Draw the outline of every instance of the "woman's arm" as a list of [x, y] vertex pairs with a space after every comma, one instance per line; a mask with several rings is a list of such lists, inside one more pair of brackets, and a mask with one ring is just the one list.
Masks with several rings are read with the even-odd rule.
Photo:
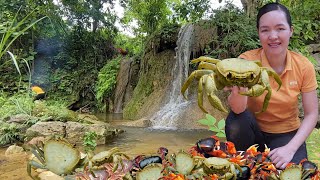
[[318, 117], [318, 100], [316, 90], [306, 93], [302, 93], [302, 101], [304, 112], [304, 118], [299, 129], [298, 130], [296, 134], [287, 145], [283, 146], [284, 147], [277, 148], [270, 152], [271, 159], [272, 159], [275, 164], [276, 162], [277, 167], [285, 168], [285, 167], [291, 160], [293, 156], [298, 149], [307, 138], [315, 127]]
[[231, 94], [228, 97], [228, 103], [231, 109], [234, 113], [239, 114], [245, 111], [247, 107], [247, 103], [248, 97], [243, 95], [240, 95], [239, 92], [244, 92], [248, 90], [248, 88], [241, 87], [235, 86], [231, 87], [226, 87], [225, 90], [231, 90]]

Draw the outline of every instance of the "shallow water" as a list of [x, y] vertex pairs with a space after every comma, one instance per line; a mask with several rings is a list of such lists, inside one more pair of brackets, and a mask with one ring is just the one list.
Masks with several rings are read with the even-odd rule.
[[188, 150], [192, 146], [200, 139], [208, 137], [214, 134], [213, 132], [208, 130], [180, 130], [160, 129], [156, 129], [136, 127], [129, 127], [121, 125], [124, 120], [122, 120], [122, 114], [112, 114], [102, 115], [101, 114], [96, 116], [101, 120], [109, 123], [113, 125], [118, 128], [123, 129], [125, 132], [121, 134], [106, 145], [98, 146], [96, 151], [98, 152], [103, 150], [107, 150], [113, 147], [118, 147], [123, 152], [124, 152], [130, 156], [145, 154], [155, 154], [159, 147], [165, 147], [169, 150], [169, 154], [176, 152], [180, 150]]
[[97, 151], [107, 150], [113, 147], [118, 147], [121, 151], [126, 153], [130, 156], [133, 156], [143, 154], [147, 155], [156, 153], [159, 147], [166, 147], [169, 151], [169, 155], [180, 150], [187, 150], [197, 142], [197, 140], [211, 136], [213, 133], [207, 130], [190, 130], [186, 131], [172, 130], [156, 130], [145, 128], [141, 128], [129, 127], [117, 126], [122, 129], [126, 131], [121, 134], [111, 142], [109, 144], [97, 147]]
[[[180, 150], [188, 150], [192, 146], [200, 139], [208, 137], [214, 134], [210, 131], [206, 130], [156, 130], [147, 128], [129, 127], [123, 126], [121, 125], [122, 119], [122, 114], [111, 114], [99, 118], [103, 121], [108, 122], [121, 129], [126, 131], [117, 137], [112, 140], [105, 145], [101, 145], [96, 148], [96, 152], [98, 152], [110, 149], [114, 147], [119, 147], [120, 151], [126, 154], [130, 157], [133, 158], [138, 155], [155, 155], [159, 147], [166, 147], [169, 151], [169, 155], [176, 152]], [[26, 168], [27, 164], [27, 159], [30, 153], [26, 154], [22, 154], [15, 156], [8, 157], [4, 156], [6, 148], [0, 148], [0, 179], [21, 180], [27, 180], [31, 179], [28, 177]]]

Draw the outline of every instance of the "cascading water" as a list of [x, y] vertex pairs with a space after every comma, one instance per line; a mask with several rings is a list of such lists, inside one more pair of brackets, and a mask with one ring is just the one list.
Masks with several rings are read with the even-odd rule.
[[187, 24], [181, 28], [178, 36], [176, 52], [176, 62], [172, 70], [172, 74], [173, 80], [172, 84], [168, 91], [170, 93], [168, 97], [164, 106], [156, 113], [150, 118], [152, 123], [152, 129], [177, 129], [178, 127], [177, 121], [182, 113], [184, 112], [183, 109], [190, 104], [190, 101], [184, 100], [181, 94], [181, 87], [184, 82], [188, 76], [188, 71], [190, 56], [192, 48], [194, 41], [194, 28], [192, 24]]

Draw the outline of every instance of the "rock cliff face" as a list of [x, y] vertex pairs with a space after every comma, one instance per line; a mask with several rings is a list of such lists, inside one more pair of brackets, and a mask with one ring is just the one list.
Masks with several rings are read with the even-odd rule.
[[[205, 117], [205, 115], [198, 107], [196, 98], [197, 92], [197, 81], [194, 81], [192, 85], [189, 89], [189, 101], [183, 99], [180, 93], [181, 87], [186, 78], [195, 67], [189, 65], [189, 61], [204, 54], [204, 50], [206, 46], [210, 45], [211, 41], [217, 34], [215, 29], [208, 24], [203, 23], [196, 25], [188, 25], [188, 27], [178, 28], [169, 34], [165, 34], [161, 33], [150, 40], [140, 63], [139, 75], [139, 79], [133, 93], [132, 97], [123, 110], [124, 119], [138, 120], [139, 119], [146, 119], [151, 121], [151, 126], [158, 128], [190, 129], [201, 128], [208, 128], [202, 126], [195, 121]], [[209, 113], [219, 120], [227, 115], [212, 108], [204, 97], [204, 104]], [[177, 62], [182, 60], [183, 57], [187, 64], [182, 65]], [[178, 71], [176, 66], [187, 66]], [[221, 99], [225, 99], [226, 94], [220, 93]], [[175, 81], [176, 78], [180, 78], [182, 81]], [[181, 73], [186, 75], [177, 75]], [[186, 28], [192, 28], [187, 30]], [[173, 93], [177, 91], [179, 93]]]

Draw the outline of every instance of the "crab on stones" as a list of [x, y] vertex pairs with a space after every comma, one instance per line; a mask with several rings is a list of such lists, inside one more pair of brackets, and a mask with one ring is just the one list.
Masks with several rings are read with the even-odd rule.
[[75, 169], [77, 165], [80, 161], [81, 156], [79, 151], [75, 148], [66, 140], [62, 138], [54, 137], [56, 138], [50, 138], [49, 140], [45, 141], [43, 146], [41, 145], [31, 145], [31, 151], [34, 155], [36, 157], [29, 161], [27, 165], [27, 171], [29, 176], [33, 179], [35, 179], [31, 173], [31, 169], [34, 168], [46, 169], [58, 175], [63, 175], [71, 173]]
[[185, 82], [182, 87], [181, 92], [186, 100], [185, 92], [188, 88], [193, 80], [194, 78], [199, 79], [198, 90], [198, 105], [203, 112], [207, 113], [203, 106], [203, 92], [204, 90], [208, 98], [210, 104], [215, 108], [223, 112], [227, 112], [226, 108], [222, 104], [221, 100], [216, 96], [216, 92], [223, 89], [225, 87], [230, 86], [249, 87], [248, 91], [244, 92], [240, 92], [241, 95], [255, 97], [259, 96], [263, 94], [266, 89], [267, 92], [263, 104], [262, 110], [256, 113], [264, 112], [267, 108], [272, 92], [272, 90], [269, 81], [269, 76], [272, 76], [278, 84], [278, 91], [283, 83], [282, 82], [277, 73], [271, 69], [266, 67], [262, 67], [261, 61], [248, 61], [243, 59], [237, 58], [233, 58], [221, 60], [216, 59], [204, 56], [198, 58], [191, 61], [191, 63], [199, 63], [198, 70], [193, 71]]
[[88, 168], [92, 170], [102, 169], [104, 168], [103, 164], [108, 163], [112, 163], [114, 164], [113, 168], [114, 167], [113, 171], [117, 170], [118, 166], [123, 163], [123, 157], [125, 157], [128, 161], [130, 158], [130, 157], [123, 153], [116, 147], [113, 148], [107, 151], [103, 151], [96, 154], [90, 153], [89, 152], [84, 160], [85, 168]]
[[166, 171], [170, 173], [176, 174], [180, 174], [184, 175], [186, 179], [201, 179], [205, 177], [209, 177], [214, 176], [220, 179], [237, 179], [237, 177], [242, 176], [242, 168], [237, 164], [231, 162], [224, 158], [215, 157], [211, 157], [207, 158], [197, 156], [193, 156], [190, 154], [181, 150], [177, 153], [171, 155], [170, 163], [171, 161], [172, 166], [166, 167]]
[[231, 162], [224, 158], [214, 157], [210, 157], [203, 160], [203, 166], [202, 164], [203, 169], [206, 174], [217, 174], [220, 179], [224, 179], [228, 180], [231, 179], [236, 180], [239, 175], [242, 176], [242, 168], [237, 164]]
[[320, 179], [320, 172], [316, 164], [310, 161], [306, 160], [301, 160], [303, 161], [299, 164], [297, 164], [289, 165], [285, 170], [280, 173], [280, 175], [273, 179], [287, 180], [288, 179], [298, 179], [305, 180], [307, 179], [316, 180]]

